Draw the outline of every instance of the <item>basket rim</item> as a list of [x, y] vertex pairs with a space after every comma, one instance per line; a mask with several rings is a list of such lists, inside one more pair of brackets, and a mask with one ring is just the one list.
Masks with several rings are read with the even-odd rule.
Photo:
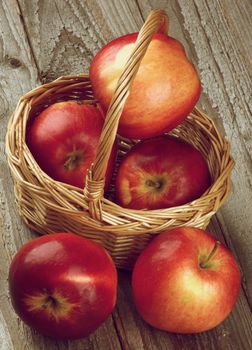
[[[51, 189], [55, 203], [50, 205], [56, 210], [63, 211], [67, 214], [73, 216], [88, 212], [88, 204], [84, 198], [82, 190], [70, 185], [60, 182], [54, 180], [41, 170], [29, 150], [25, 142], [25, 138], [22, 140], [21, 130], [25, 123], [23, 117], [25, 113], [28, 119], [32, 101], [36, 100], [36, 96], [40, 97], [44, 94], [48, 94], [48, 90], [58, 91], [66, 86], [89, 86], [89, 79], [88, 74], [79, 74], [60, 77], [53, 81], [37, 87], [21, 97], [14, 112], [9, 120], [6, 137], [6, 152], [9, 165], [17, 186], [26, 186], [31, 191], [35, 192], [41, 190], [41, 185], [30, 182], [20, 170], [20, 163], [24, 161], [22, 152], [27, 152], [30, 162], [30, 170], [39, 171], [39, 176], [45, 184], [43, 188], [45, 191]], [[211, 132], [218, 142], [225, 155], [221, 161], [222, 169], [217, 179], [202, 196], [190, 202], [180, 206], [169, 208], [150, 210], [140, 210], [124, 208], [104, 197], [101, 200], [103, 218], [102, 222], [87, 215], [83, 215], [83, 221], [95, 229], [102, 231], [110, 232], [118, 229], [126, 230], [128, 235], [152, 232], [156, 232], [158, 227], [165, 227], [164, 218], [168, 217], [175, 220], [178, 213], [190, 212], [194, 212], [196, 208], [201, 206], [203, 202], [207, 202], [213, 198], [219, 190], [218, 182], [224, 183], [225, 187], [220, 200], [213, 208], [210, 212], [202, 213], [202, 217], [207, 217], [214, 214], [227, 197], [230, 189], [230, 180], [229, 176], [234, 165], [234, 161], [230, 153], [230, 145], [224, 136], [221, 135], [212, 119], [195, 107], [189, 117], [201, 123], [203, 128], [207, 122], [210, 126], [208, 132]], [[74, 200], [80, 207], [82, 211], [78, 210], [73, 205], [68, 203], [64, 209], [60, 203], [59, 197], [63, 191], [69, 200]], [[22, 150], [15, 148], [17, 145], [16, 141], [22, 142]], [[152, 220], [156, 220], [155, 228], [151, 227]], [[129, 215], [135, 220], [133, 223], [128, 220]], [[141, 229], [137, 226], [142, 224]], [[16, 201], [23, 201], [20, 198]]]

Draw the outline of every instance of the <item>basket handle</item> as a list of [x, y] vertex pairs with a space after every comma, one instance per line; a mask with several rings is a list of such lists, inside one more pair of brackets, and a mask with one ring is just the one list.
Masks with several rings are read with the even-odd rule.
[[102, 220], [101, 204], [99, 200], [103, 197], [104, 180], [108, 162], [116, 136], [120, 117], [122, 113], [125, 103], [129, 95], [132, 84], [141, 62], [151, 41], [153, 35], [157, 32], [165, 33], [168, 29], [169, 22], [166, 13], [162, 10], [153, 10], [149, 15], [139, 33], [132, 53], [127, 62], [119, 79], [105, 119], [104, 125], [101, 134], [97, 151], [97, 156], [92, 166], [87, 175], [86, 184], [84, 191], [89, 204], [89, 210], [91, 217]]

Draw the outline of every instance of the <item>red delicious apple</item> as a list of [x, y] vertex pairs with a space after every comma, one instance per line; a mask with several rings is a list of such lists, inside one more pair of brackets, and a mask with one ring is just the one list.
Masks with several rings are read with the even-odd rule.
[[138, 311], [145, 321], [156, 328], [177, 333], [194, 333], [208, 330], [219, 324], [227, 317], [234, 305], [239, 294], [240, 282], [240, 273], [236, 261], [228, 249], [205, 231], [195, 228], [184, 227], [171, 230], [157, 236], [139, 256], [133, 270], [132, 282], [133, 296]]
[[177, 138], [169, 136], [161, 136], [154, 138], [142, 141], [135, 145], [126, 155], [123, 159], [119, 168], [116, 180], [116, 200], [121, 206], [136, 209], [154, 209], [167, 208], [184, 204], [193, 200], [201, 196], [210, 185], [210, 175], [207, 164], [200, 152], [189, 144]]
[[[53, 104], [40, 113], [40, 115], [36, 117], [30, 128], [27, 135], [27, 143], [35, 159], [41, 168], [45, 172], [54, 179], [77, 187], [84, 188], [86, 175], [87, 171], [90, 167], [95, 158], [99, 140], [104, 121], [101, 112], [95, 107], [89, 104], [85, 104], [81, 101], [66, 101]], [[112, 175], [116, 154], [116, 146], [114, 146], [109, 161], [106, 176], [106, 187], [107, 189]]]
[[115, 306], [117, 285], [117, 273], [113, 261], [103, 247], [89, 240], [75, 234], [65, 233], [47, 235], [31, 240], [18, 251], [11, 264], [9, 272], [9, 286], [12, 303], [16, 312], [25, 323], [45, 335], [60, 339], [74, 339], [83, 337], [94, 331], [109, 315]]
[[[182, 44], [173, 38], [161, 33], [156, 33], [153, 37], [136, 75], [128, 98], [121, 116], [118, 131], [120, 135], [130, 138], [142, 139], [160, 135], [170, 130], [182, 122], [192, 110], [199, 98], [201, 89], [199, 77], [193, 65], [188, 59]], [[90, 69], [90, 77], [95, 97], [99, 100], [101, 106], [105, 113], [108, 108], [117, 84], [118, 80], [129, 57], [133, 49], [138, 33], [134, 33], [123, 36], [112, 41], [101, 49], [92, 61]]]

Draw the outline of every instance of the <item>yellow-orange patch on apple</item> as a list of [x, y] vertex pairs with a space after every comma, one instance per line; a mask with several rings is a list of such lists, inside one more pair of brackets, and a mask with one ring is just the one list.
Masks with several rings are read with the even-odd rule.
[[[156, 136], [172, 129], [184, 120], [194, 107], [200, 95], [201, 90], [199, 77], [193, 65], [188, 59], [182, 45], [176, 40], [164, 34], [159, 33], [154, 35], [132, 84], [129, 95], [120, 118], [119, 127], [119, 134], [126, 137], [140, 139]], [[126, 62], [132, 50], [137, 37], [137, 33], [133, 33], [114, 40], [100, 50], [91, 63], [90, 72], [90, 77], [94, 93], [105, 113], [106, 113], [113, 95], [117, 82], [122, 72]]]
[[62, 319], [69, 317], [72, 310], [76, 307], [78, 308], [78, 304], [70, 301], [59, 292], [55, 291], [50, 295], [46, 292], [39, 292], [32, 294], [27, 294], [23, 301], [27, 305], [28, 311], [33, 312], [39, 312], [43, 311], [58, 322]]

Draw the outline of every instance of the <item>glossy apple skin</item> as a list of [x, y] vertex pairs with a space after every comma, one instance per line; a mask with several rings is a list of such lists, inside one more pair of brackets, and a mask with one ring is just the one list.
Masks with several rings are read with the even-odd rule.
[[[121, 116], [118, 130], [119, 134], [127, 138], [140, 139], [156, 136], [172, 129], [183, 121], [192, 110], [199, 98], [201, 89], [199, 77], [194, 67], [187, 57], [182, 44], [173, 38], [161, 33], [156, 33], [153, 37], [136, 75], [128, 98]], [[113, 40], [99, 51], [92, 61], [90, 69], [90, 78], [95, 96], [106, 114], [119, 78], [128, 59], [133, 49], [138, 33], [132, 33]]]
[[[40, 113], [28, 129], [26, 141], [35, 159], [43, 171], [55, 180], [63, 182], [80, 188], [84, 188], [87, 171], [90, 167], [95, 158], [97, 150], [98, 143], [104, 122], [102, 114], [97, 108], [91, 105], [82, 103], [82, 101], [65, 101], [53, 104]], [[112, 151], [107, 168], [106, 179], [106, 190], [108, 187], [111, 179], [117, 151], [117, 147], [115, 143]], [[75, 151], [80, 152], [80, 159], [76, 162], [72, 168], [66, 166], [70, 154]]]
[[[94, 331], [110, 314], [115, 306], [117, 286], [117, 274], [115, 266], [111, 258], [104, 248], [93, 242], [75, 234], [65, 233], [58, 233], [43, 236], [34, 239], [22, 246], [15, 256], [11, 264], [9, 272], [9, 287], [12, 303], [16, 312], [24, 322], [44, 335], [59, 339], [74, 339], [83, 337]], [[51, 299], [55, 300], [53, 305], [46, 307], [45, 300]], [[58, 302], [56, 313], [52, 306]]]
[[146, 322], [159, 329], [179, 333], [195, 333], [208, 330], [216, 326], [226, 318], [232, 309], [238, 297], [240, 286], [240, 273], [236, 261], [228, 249], [222, 243], [213, 255], [207, 268], [201, 268], [199, 263], [207, 257], [212, 250], [216, 241], [214, 237], [202, 230], [195, 228], [184, 227], [165, 232], [156, 237], [139, 256], [133, 270], [132, 282], [133, 296], [138, 311]]
[[142, 141], [135, 145], [126, 155], [123, 159], [119, 168], [115, 184], [116, 194], [116, 200], [118, 204], [124, 207], [135, 209], [156, 209], [167, 208], [184, 204], [200, 197], [207, 189], [210, 185], [210, 175], [207, 164], [201, 153], [189, 144], [177, 138], [169, 136], [161, 136], [154, 138]]

